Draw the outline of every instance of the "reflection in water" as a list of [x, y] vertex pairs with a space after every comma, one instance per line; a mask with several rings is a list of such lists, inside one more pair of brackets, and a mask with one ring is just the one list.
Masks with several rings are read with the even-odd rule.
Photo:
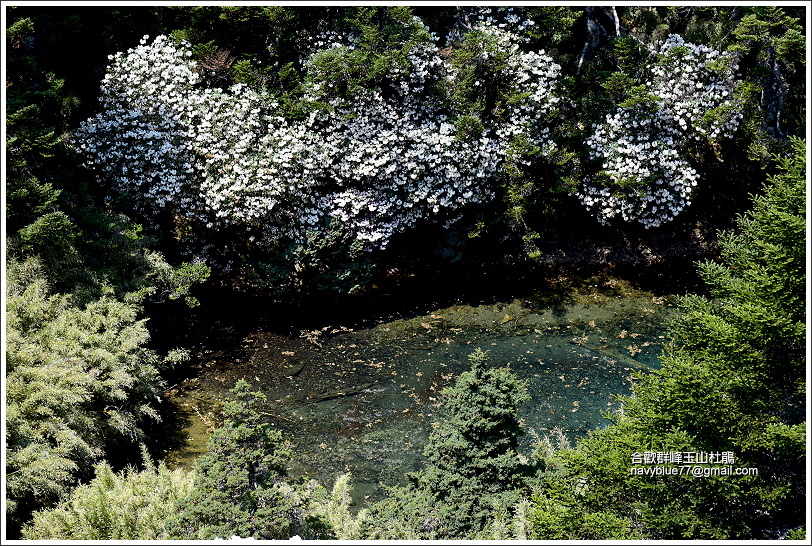
[[[401, 483], [404, 473], [418, 469], [431, 426], [440, 418], [440, 391], [468, 366], [468, 356], [478, 347], [488, 351], [492, 365], [509, 365], [517, 376], [526, 380], [532, 398], [519, 409], [526, 427], [542, 434], [558, 426], [572, 439], [607, 423], [601, 413], [619, 409], [613, 394], [628, 394], [634, 372], [659, 365], [666, 322], [672, 310], [670, 299], [635, 290], [622, 280], [599, 276], [573, 290], [482, 306], [456, 305], [421, 316], [384, 323], [356, 332], [343, 327], [301, 332], [299, 338], [259, 331], [239, 341], [228, 361], [201, 362], [201, 373], [168, 392], [169, 398], [187, 415], [187, 444], [167, 455], [167, 464], [189, 467], [204, 449], [208, 434], [218, 423], [221, 400], [240, 377], [268, 396], [262, 413], [295, 442], [295, 455], [290, 475], [312, 477], [329, 486], [340, 473], [352, 471], [356, 502], [377, 500], [383, 494], [380, 485]], [[525, 437], [523, 448], [529, 450], [529, 437]]]

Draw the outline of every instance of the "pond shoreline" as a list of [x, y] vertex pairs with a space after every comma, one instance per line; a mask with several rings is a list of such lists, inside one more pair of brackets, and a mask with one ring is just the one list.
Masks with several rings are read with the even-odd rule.
[[179, 301], [146, 306], [153, 347], [161, 352], [180, 346], [190, 348], [208, 343], [219, 345], [218, 337], [206, 331], [206, 323], [227, 321], [234, 329], [245, 323], [261, 321], [266, 329], [287, 334], [330, 326], [343, 326], [357, 329], [391, 319], [424, 313], [434, 308], [460, 303], [488, 303], [512, 297], [549, 283], [550, 279], [577, 278], [593, 275], [614, 275], [628, 280], [640, 289], [665, 293], [697, 293], [705, 289], [696, 272], [696, 261], [717, 258], [717, 240], [698, 235], [684, 240], [665, 242], [654, 239], [643, 242], [626, 241], [613, 245], [607, 242], [579, 241], [558, 241], [538, 259], [493, 255], [467, 258], [454, 262], [439, 260], [402, 263], [358, 293], [350, 295], [327, 292], [299, 292], [278, 296], [250, 289], [230, 276], [215, 276], [195, 293], [202, 305], [192, 310]]
[[[280, 387], [302, 383], [304, 391], [269, 388], [269, 400], [283, 405], [264, 409], [266, 417], [296, 441], [299, 461], [290, 474], [313, 477], [328, 487], [344, 468], [354, 467], [361, 477], [354, 480], [356, 507], [381, 497], [371, 464], [390, 468], [380, 480], [396, 484], [406, 471], [417, 470], [428, 431], [426, 419], [436, 419], [438, 394], [467, 363], [465, 354], [454, 348], [453, 362], [442, 355], [457, 336], [459, 324], [443, 324], [441, 336], [432, 319], [438, 309], [488, 309], [491, 314], [481, 332], [501, 335], [511, 327], [523, 353], [535, 352], [548, 329], [522, 326], [526, 311], [515, 307], [515, 302], [550, 309], [555, 316], [582, 296], [600, 304], [607, 290], [618, 292], [606, 279], [622, 279], [623, 291], [645, 294], [656, 301], [670, 295], [700, 292], [703, 286], [696, 273], [695, 261], [716, 258], [716, 240], [705, 230], [682, 228], [683, 237], [671, 238], [665, 233], [585, 240], [571, 239], [539, 244], [545, 251], [540, 259], [519, 258], [494, 251], [462, 254], [455, 260], [438, 251], [448, 240], [435, 241], [426, 260], [409, 260], [406, 253], [387, 274], [358, 294], [300, 293], [279, 297], [242, 287], [225, 276], [212, 280], [196, 294], [202, 306], [191, 310], [177, 302], [149, 315], [154, 347], [162, 352], [177, 346], [189, 349], [193, 359], [186, 365], [167, 374], [167, 393], [161, 409], [166, 421], [156, 429], [152, 451], [159, 459], [183, 446], [182, 466], [189, 468], [192, 460], [205, 452], [208, 433], [220, 424], [221, 401], [238, 375], [253, 384], [267, 384], [274, 370], [295, 370], [294, 376], [277, 382]], [[617, 408], [611, 394], [628, 392], [634, 370], [647, 368], [633, 358], [659, 335], [637, 343], [617, 328], [601, 333], [601, 321], [593, 329], [585, 319], [569, 330], [556, 330], [555, 355], [538, 353], [528, 360], [515, 360], [522, 374], [550, 395], [538, 397], [521, 411], [537, 423], [534, 432], [544, 434], [582, 414], [587, 420], [576, 427], [563, 425], [570, 440], [601, 424], [600, 412]], [[360, 343], [351, 339], [358, 332], [371, 332], [395, 323], [410, 323], [436, 336], [401, 345], [401, 356], [369, 348], [346, 361], [359, 360], [342, 384], [308, 378], [313, 364], [328, 370], [334, 358], [316, 353], [323, 346]], [[295, 437], [300, 419], [334, 440], [301, 442]], [[401, 370], [408, 352], [413, 361], [422, 362], [425, 384]], [[383, 422], [397, 429], [400, 442], [385, 449]], [[495, 339], [497, 364], [513, 358], [504, 349], [504, 342]], [[291, 411], [291, 400], [299, 400], [301, 410]], [[386, 381], [387, 373], [397, 373], [397, 381]], [[267, 347], [257, 352], [258, 342]]]
[[[358, 474], [356, 500], [381, 498], [378, 480], [393, 484], [403, 473], [418, 469], [431, 420], [439, 417], [439, 393], [467, 368], [467, 355], [478, 346], [493, 353], [493, 365], [510, 365], [528, 384], [535, 397], [522, 411], [536, 432], [545, 434], [561, 426], [572, 440], [604, 422], [600, 412], [616, 409], [612, 394], [627, 394], [634, 372], [652, 365], [662, 347], [664, 335], [660, 310], [673, 309], [670, 294], [682, 293], [690, 278], [677, 275], [674, 265], [658, 263], [636, 269], [633, 281], [610, 275], [618, 266], [584, 267], [572, 271], [547, 265], [506, 271], [513, 277], [498, 286], [486, 285], [488, 270], [452, 291], [449, 284], [424, 294], [424, 299], [393, 313], [369, 295], [359, 297], [370, 305], [359, 314], [340, 309], [298, 308], [255, 296], [221, 293], [229, 313], [211, 314], [211, 307], [188, 329], [198, 343], [192, 346], [193, 360], [175, 375], [167, 392], [167, 413], [173, 413], [166, 426], [175, 427], [174, 447], [168, 442], [156, 447], [158, 456], [174, 453], [168, 463], [189, 468], [194, 458], [205, 452], [205, 438], [220, 421], [220, 407], [234, 381], [243, 378], [266, 394], [269, 402], [263, 414], [298, 444], [294, 475], [312, 477], [329, 486], [345, 467]], [[463, 299], [467, 292], [479, 297]]]

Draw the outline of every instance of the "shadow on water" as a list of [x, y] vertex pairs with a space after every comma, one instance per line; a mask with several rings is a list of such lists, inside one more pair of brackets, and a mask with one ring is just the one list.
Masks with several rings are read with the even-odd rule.
[[[509, 365], [516, 375], [526, 381], [532, 398], [519, 409], [527, 428], [541, 435], [560, 427], [571, 440], [607, 423], [602, 413], [619, 409], [615, 394], [628, 394], [634, 375], [659, 365], [667, 321], [674, 311], [672, 294], [684, 292], [682, 287], [627, 279], [600, 271], [583, 271], [579, 275], [545, 272], [542, 277], [525, 272], [485, 291], [482, 277], [452, 286], [439, 280], [408, 304], [382, 287], [376, 298], [361, 299], [359, 307], [321, 305], [304, 301], [278, 305], [257, 296], [232, 294], [203, 302], [203, 310], [186, 328], [174, 328], [174, 344], [193, 348], [193, 363], [170, 378], [166, 401], [174, 408], [166, 425], [172, 430], [158, 450], [170, 466], [190, 467], [204, 449], [209, 432], [220, 423], [222, 402], [235, 382], [242, 378], [268, 397], [260, 412], [292, 440], [296, 452], [289, 474], [315, 479], [328, 486], [341, 473], [352, 471], [356, 506], [379, 499], [384, 494], [380, 484], [396, 484], [422, 464], [422, 451], [433, 425], [441, 418], [440, 392], [468, 367], [468, 356], [478, 347], [489, 351], [491, 365]], [[522, 448], [529, 451], [530, 435], [525, 436]], [[402, 282], [397, 288], [407, 294]]]
[[296, 335], [300, 330], [342, 325], [356, 329], [377, 324], [386, 320], [426, 314], [435, 309], [461, 303], [472, 305], [495, 303], [529, 295], [538, 306], [553, 306], [562, 315], [575, 294], [588, 287], [592, 277], [613, 276], [626, 280], [632, 288], [659, 296], [699, 291], [700, 284], [691, 257], [667, 262], [642, 265], [590, 265], [571, 267], [530, 264], [506, 266], [502, 264], [445, 264], [442, 268], [414, 266], [411, 270], [380, 279], [376, 287], [354, 296], [337, 295], [323, 292], [300, 295], [294, 299], [282, 300], [260, 293], [240, 291], [210, 283], [197, 295], [203, 304], [192, 312], [179, 301], [170, 303], [175, 305], [174, 313], [164, 302], [158, 312], [148, 312], [154, 347], [163, 350], [175, 347], [228, 346], [232, 341], [259, 327], [264, 330]]

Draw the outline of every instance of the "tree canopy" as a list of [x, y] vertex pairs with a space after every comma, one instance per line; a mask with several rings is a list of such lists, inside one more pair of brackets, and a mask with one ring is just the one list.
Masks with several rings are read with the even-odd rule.
[[[279, 291], [304, 286], [351, 292], [361, 290], [419, 230], [432, 225], [469, 234], [468, 243], [508, 240], [532, 259], [540, 257], [539, 234], [571, 231], [570, 217], [597, 233], [601, 222], [627, 231], [639, 227], [668, 229], [677, 219], [744, 211], [747, 191], [756, 191], [763, 179], [758, 167], [802, 130], [804, 115], [802, 11], [795, 7], [518, 7], [511, 8], [371, 7], [200, 6], [142, 8], [75, 10], [68, 28], [45, 9], [14, 7], [9, 30], [10, 68], [32, 69], [34, 47], [51, 46], [49, 31], [72, 35], [76, 54], [93, 57], [96, 74], [82, 83], [61, 63], [66, 52], [45, 49], [35, 102], [12, 90], [14, 150], [34, 150], [70, 127], [72, 138], [60, 140], [92, 170], [82, 176], [94, 181], [132, 217], [191, 262], [204, 260], [219, 272], [236, 271], [257, 285]], [[74, 240], [83, 228], [75, 218], [54, 210], [20, 234], [28, 246], [50, 233]], [[49, 203], [76, 185], [47, 182], [37, 190], [30, 177], [20, 177], [12, 194]], [[25, 129], [45, 107], [60, 123]], [[108, 37], [103, 57], [85, 46], [103, 32]], [[101, 80], [100, 90], [91, 94], [82, 85]], [[76, 128], [77, 113], [97, 110]]]

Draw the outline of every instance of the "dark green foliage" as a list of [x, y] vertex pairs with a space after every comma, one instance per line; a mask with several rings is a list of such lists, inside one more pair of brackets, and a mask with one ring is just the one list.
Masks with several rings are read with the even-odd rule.
[[572, 55], [571, 41], [582, 18], [582, 11], [576, 7], [564, 6], [536, 5], [538, 6], [518, 8], [520, 14], [525, 9], [526, 16], [534, 20], [536, 24], [525, 31], [535, 44], [548, 51], [564, 56]]
[[510, 82], [506, 79], [508, 72], [508, 59], [510, 52], [500, 44], [496, 37], [480, 31], [472, 31], [465, 34], [464, 39], [455, 45], [450, 60], [458, 71], [451, 94], [454, 102], [454, 109], [462, 114], [487, 119], [492, 115], [503, 113], [504, 107], [501, 103], [509, 98], [504, 96], [507, 92], [520, 93], [520, 89], [509, 89]]
[[21, 246], [21, 252], [34, 254], [51, 253], [65, 253], [70, 251], [76, 239], [80, 234], [78, 228], [63, 211], [53, 211], [44, 214], [17, 232]]
[[[74, 99], [65, 96], [63, 88], [64, 80], [57, 79], [54, 74], [45, 72], [37, 65], [32, 45], [34, 41], [34, 25], [31, 19], [26, 18], [15, 21], [6, 31], [7, 56], [6, 149], [6, 225], [11, 234], [34, 222], [43, 215], [55, 211], [61, 191], [42, 175], [52, 178], [48, 173], [54, 171], [66, 154], [66, 150], [61, 144], [57, 126], [62, 126], [61, 112]], [[30, 226], [27, 235], [30, 240], [36, 239], [38, 226]], [[68, 222], [68, 218], [59, 218], [60, 223]]]
[[[368, 90], [379, 90], [386, 99], [398, 101], [403, 93], [399, 84], [409, 80], [411, 62], [408, 57], [413, 48], [418, 45], [431, 43], [430, 35], [419, 22], [414, 19], [410, 8], [403, 6], [388, 7], [367, 7], [349, 8], [334, 14], [327, 13], [323, 23], [332, 23], [331, 27], [323, 28], [316, 22], [306, 34], [311, 42], [300, 53], [314, 48], [313, 40], [330, 42], [332, 32], [346, 33], [353, 42], [352, 48], [345, 45], [323, 49], [311, 57], [307, 63], [306, 72], [301, 78], [326, 90], [327, 96], [349, 101]], [[331, 106], [310, 100], [300, 100], [298, 89], [293, 88], [294, 92], [282, 98], [289, 117], [300, 117], [312, 108], [332, 108]], [[280, 70], [280, 77], [292, 82], [296, 81], [291, 64]], [[436, 95], [433, 85], [431, 81], [422, 94], [434, 99]], [[298, 71], [305, 72], [304, 66]], [[325, 34], [317, 34], [320, 29]]]
[[362, 537], [375, 540], [440, 540], [454, 537], [446, 522], [455, 516], [455, 509], [443, 503], [438, 503], [432, 491], [409, 486], [405, 487], [395, 486], [388, 489], [387, 497], [373, 505], [370, 510], [370, 518], [364, 522], [361, 533]]
[[486, 353], [479, 349], [470, 356], [472, 369], [460, 375], [453, 386], [443, 391], [444, 412], [447, 416], [433, 432], [424, 453], [428, 460], [428, 471], [421, 473], [418, 481], [442, 495], [458, 489], [451, 484], [462, 486], [467, 481], [480, 481], [486, 493], [496, 493], [500, 489], [511, 489], [519, 486], [520, 464], [517, 456], [518, 438], [522, 432], [517, 418], [518, 405], [529, 399], [525, 385], [514, 377], [509, 368], [488, 368]]
[[753, 127], [754, 131], [764, 132], [755, 142], [752, 148], [754, 155], [759, 150], [763, 159], [775, 148], [769, 144], [769, 138], [786, 139], [788, 134], [799, 134], [805, 122], [805, 104], [801, 99], [805, 89], [803, 78], [805, 40], [801, 23], [804, 13], [791, 8], [772, 6], [756, 6], [748, 9], [733, 31], [736, 41], [729, 49], [745, 53], [749, 66], [745, 76], [761, 90], [759, 114], [760, 127]]
[[[179, 477], [160, 468], [117, 475], [103, 460], [117, 462], [143, 438], [145, 425], [156, 420], [162, 367], [183, 360], [179, 352], [164, 361], [150, 349], [140, 302], [147, 298], [182, 298], [194, 306], [193, 287], [207, 279], [209, 268], [196, 261], [176, 267], [173, 233], [144, 232], [127, 202], [111, 203], [66, 145], [70, 131], [93, 111], [107, 55], [133, 46], [144, 34], [171, 33], [175, 38], [191, 40], [207, 84], [245, 83], [273, 94], [286, 117], [300, 119], [314, 106], [302, 101], [300, 85], [306, 76], [325, 81], [343, 98], [370, 87], [398, 96], [392, 67], [406, 68], [409, 47], [432, 40], [413, 13], [440, 36], [442, 52], [459, 72], [447, 89], [428, 86], [421, 97], [454, 120], [460, 140], [476, 139], [524, 93], [505, 78], [505, 54], [486, 33], [458, 32], [452, 44], [442, 43], [460, 10], [453, 7], [146, 6], [117, 8], [10, 6], [6, 34], [6, 231], [8, 256], [5, 402], [7, 529], [19, 529], [37, 509], [66, 501], [56, 512], [42, 512], [27, 538], [158, 538], [160, 514], [140, 525], [126, 519], [127, 512], [163, 506], [178, 492], [161, 488]], [[805, 459], [805, 144], [790, 137], [806, 128], [805, 33], [803, 8], [790, 6], [629, 6], [617, 8], [621, 35], [606, 36], [580, 64], [586, 29], [585, 8], [536, 6], [516, 9], [537, 23], [526, 30], [525, 51], [544, 49], [563, 67], [554, 154], [545, 156], [531, 138], [513, 140], [497, 201], [468, 223], [492, 235], [483, 246], [510, 241], [534, 258], [540, 256], [539, 233], [568, 233], [576, 228], [568, 194], [591, 172], [583, 143], [596, 123], [618, 107], [646, 108], [650, 101], [641, 83], [651, 44], [677, 32], [689, 41], [738, 52], [744, 81], [737, 92], [747, 100], [743, 127], [731, 142], [697, 143], [686, 153], [703, 178], [693, 206], [723, 226], [764, 179], [753, 159], [766, 163], [775, 151], [790, 152], [735, 233], [721, 234], [722, 260], [699, 265], [710, 295], [685, 298], [683, 317], [673, 325], [674, 345], [660, 372], [642, 378], [613, 425], [539, 462], [538, 486], [526, 516], [537, 539], [738, 538], [803, 538]], [[510, 518], [520, 498], [529, 498], [525, 466], [516, 452], [516, 405], [524, 399], [523, 386], [504, 368], [488, 368], [477, 352], [471, 369], [445, 392], [448, 418], [437, 426], [426, 449], [427, 467], [376, 507], [363, 532], [377, 538], [467, 538], [496, 536], [495, 520]], [[227, 409], [227, 423], [212, 437], [211, 454], [201, 459], [197, 480], [172, 528], [183, 538], [245, 536], [263, 538], [360, 536], [359, 523], [349, 516], [349, 497], [321, 509], [341, 532], [305, 515], [317, 493], [282, 482], [289, 452], [278, 434], [258, 419], [255, 396], [241, 383]], [[354, 293], [371, 283], [397, 250], [368, 254], [338, 229], [300, 246], [283, 244], [260, 257], [247, 245], [229, 254], [253, 284], [276, 291], [328, 289]], [[641, 451], [734, 451], [738, 467], [758, 467], [759, 477], [674, 478], [629, 475], [630, 454]], [[317, 36], [330, 29], [355, 35], [357, 49], [336, 48], [318, 55], [310, 72], [303, 65]], [[97, 478], [68, 501], [72, 488], [93, 478]], [[110, 502], [130, 507], [117, 520]]]
[[[803, 523], [805, 427], [803, 420], [806, 318], [805, 309], [805, 143], [795, 138], [793, 155], [779, 159], [780, 173], [772, 178], [763, 195], [754, 198], [754, 209], [738, 219], [738, 231], [721, 236], [722, 262], [703, 262], [699, 268], [713, 298], [694, 296], [683, 299], [681, 316], [672, 326], [673, 345], [663, 360], [662, 370], [643, 376], [631, 397], [623, 398], [624, 412], [614, 417], [615, 425], [593, 432], [573, 449], [560, 454], [563, 471], [546, 475], [533, 518], [537, 537], [593, 538], [581, 523], [600, 514], [628, 527], [631, 536], [672, 539], [730, 539], [779, 537]], [[758, 476], [643, 476], [630, 474], [632, 453], [653, 452], [733, 452], [736, 468], [757, 468]], [[610, 528], [603, 539], [614, 535]]]
[[[405, 52], [415, 43], [430, 43], [431, 35], [412, 17], [417, 14], [439, 38], [442, 54], [460, 70], [449, 89], [453, 104], [441, 104], [439, 89], [431, 85], [424, 91], [426, 101], [440, 107], [458, 126], [461, 139], [477, 138], [523, 91], [505, 79], [503, 47], [494, 49], [487, 34], [466, 31], [457, 21], [466, 8], [424, 7], [161, 6], [140, 8], [54, 10], [13, 8], [9, 33], [9, 79], [19, 72], [37, 72], [36, 100], [24, 99], [17, 81], [9, 89], [10, 114], [48, 120], [27, 139], [31, 145], [55, 141], [92, 107], [107, 54], [132, 46], [142, 34], [169, 33], [192, 42], [207, 82], [221, 87], [240, 81], [272, 93], [286, 117], [301, 119], [311, 109], [329, 106], [302, 101], [300, 85], [305, 76], [334, 87], [334, 95], [352, 97], [355, 89], [376, 88], [393, 98], [398, 92], [392, 69], [408, 67]], [[691, 41], [744, 52], [740, 70], [748, 80], [738, 91], [761, 108], [745, 108], [747, 128], [731, 143], [701, 143], [687, 153], [708, 185], [700, 184], [692, 208], [729, 216], [742, 208], [738, 197], [756, 189], [762, 181], [743, 156], [748, 148], [750, 156], [764, 161], [786, 135], [799, 133], [805, 120], [801, 12], [792, 7], [632, 6], [617, 8], [619, 36], [605, 11], [596, 11], [606, 34], [594, 51], [580, 62], [587, 16], [584, 7], [533, 6], [515, 8], [513, 12], [536, 23], [522, 31], [528, 41], [520, 46], [526, 50], [546, 50], [562, 68], [561, 104], [554, 130], [557, 149], [550, 155], [525, 138], [511, 144], [496, 202], [485, 210], [465, 211], [469, 226], [482, 226], [471, 233], [486, 233], [507, 242], [510, 253], [521, 248], [532, 258], [542, 257], [539, 239], [555, 239], [570, 231], [571, 208], [578, 206], [568, 194], [594, 170], [582, 146], [596, 122], [619, 105], [640, 105], [648, 100], [640, 87], [640, 69], [646, 65], [650, 44], [675, 32]], [[84, 235], [79, 242], [95, 240], [79, 211], [67, 209], [46, 196], [52, 190], [66, 203], [95, 190], [81, 177], [67, 185], [53, 181], [53, 173], [66, 171], [61, 165], [45, 177], [17, 176], [9, 182], [9, 224], [11, 233], [37, 219], [23, 209], [42, 210], [45, 202], [62, 209]], [[313, 254], [312, 269], [319, 284], [342, 292], [373, 281], [375, 270], [387, 270], [386, 264], [359, 275], [347, 259], [342, 263], [318, 246], [301, 250]], [[228, 259], [269, 264], [256, 270], [259, 285], [273, 283], [284, 276], [261, 278], [263, 268], [281, 273], [290, 259], [288, 246], [281, 243], [278, 256], [262, 257], [240, 248]], [[321, 53], [310, 70], [302, 65], [327, 30], [355, 36], [356, 49], [337, 48]], [[299, 289], [307, 276], [294, 277], [282, 290]], [[31, 207], [11, 205], [24, 199], [37, 199]], [[389, 252], [371, 258], [376, 265], [389, 259]], [[48, 50], [36, 57], [26, 53], [44, 47]], [[79, 251], [85, 260], [94, 254]], [[754, 181], [742, 189], [741, 180]], [[487, 61], [477, 54], [488, 51]]]
[[[325, 8], [312, 7], [304, 14], [295, 8], [279, 6], [176, 6], [164, 8], [167, 12], [167, 20], [171, 21], [171, 35], [178, 40], [187, 40], [193, 44], [196, 58], [210, 67], [203, 74], [208, 80], [215, 80], [218, 86], [227, 86], [232, 83], [244, 83], [276, 93], [284, 94], [295, 90], [298, 76], [290, 74], [290, 68], [295, 73], [301, 70], [300, 50], [306, 33], [305, 27], [315, 28], [324, 15]], [[231, 63], [210, 63], [218, 53], [225, 52]]]
[[149, 273], [150, 279], [161, 296], [166, 295], [171, 301], [183, 297], [186, 304], [190, 307], [195, 307], [200, 304], [196, 297], [190, 295], [190, 290], [196, 285], [204, 283], [208, 278], [211, 272], [211, 268], [202, 262], [184, 263], [174, 269], [166, 263], [158, 253], [147, 254], [147, 258], [151, 260], [152, 269]]
[[568, 480], [552, 481], [544, 494], [533, 497], [532, 508], [528, 514], [533, 539], [550, 540], [632, 540], [644, 538], [634, 520], [613, 509], [608, 510], [592, 509], [583, 495], [573, 495], [573, 489], [580, 491], [578, 481]]
[[254, 285], [277, 295], [289, 294], [305, 288], [320, 292], [356, 293], [369, 285], [382, 266], [380, 261], [364, 250], [362, 243], [340, 228], [339, 222], [332, 222], [324, 233], [310, 231], [304, 244], [291, 243], [286, 245], [280, 244], [270, 251], [254, 248], [246, 249], [254, 259], [246, 264], [244, 271], [246, 278]]
[[517, 415], [519, 404], [528, 399], [525, 384], [517, 379], [507, 367], [494, 368], [487, 365], [487, 354], [478, 348], [470, 357], [472, 368], [458, 377], [454, 385], [443, 391], [444, 419], [437, 424], [424, 451], [427, 461], [425, 469], [410, 475], [411, 485], [406, 488], [394, 488], [390, 497], [373, 508], [372, 517], [374, 528], [370, 530], [375, 538], [473, 538], [486, 535], [488, 526], [497, 511], [507, 509], [517, 502], [524, 487], [524, 479], [529, 469], [520, 459], [518, 452], [518, 438], [522, 432]]
[[280, 433], [269, 424], [261, 421], [255, 406], [265, 398], [261, 393], [250, 392], [248, 383], [241, 379], [231, 391], [235, 398], [224, 405], [225, 422], [223, 426], [215, 430], [209, 440], [208, 453], [198, 460], [194, 488], [188, 497], [180, 502], [178, 519], [173, 525], [172, 535], [177, 538], [194, 539], [226, 538], [236, 535], [244, 538], [273, 539], [288, 538], [292, 533], [295, 517], [293, 503], [287, 499], [282, 480], [286, 473], [286, 466], [291, 454]]
[[414, 20], [410, 8], [403, 6], [391, 7], [365, 7], [347, 12], [346, 20], [350, 27], [357, 35], [357, 48], [348, 54], [341, 48], [327, 51], [313, 59], [313, 66], [324, 81], [337, 89], [337, 97], [352, 97], [359, 88], [380, 88], [386, 93], [395, 93], [394, 89], [387, 88], [396, 82], [390, 80], [393, 68], [407, 69], [410, 65], [407, 55], [416, 44], [431, 42], [428, 32]]
[[[486, 213], [490, 230], [507, 228], [520, 241], [526, 253], [532, 258], [540, 257], [540, 252], [535, 242], [539, 237], [538, 224], [533, 217], [556, 202], [556, 194], [562, 193], [566, 185], [562, 178], [571, 173], [573, 154], [569, 146], [570, 128], [565, 120], [569, 105], [563, 104], [560, 109], [553, 109], [545, 116], [558, 122], [551, 124], [558, 144], [553, 151], [539, 146], [535, 139], [538, 135], [515, 135], [509, 145], [499, 181], [499, 202]], [[445, 91], [449, 94], [459, 140], [477, 138], [496, 123], [506, 121], [513, 111], [512, 107], [527, 97], [526, 89], [512, 80], [516, 69], [510, 66], [512, 53], [509, 46], [492, 34], [478, 30], [471, 30], [461, 34], [446, 50], [449, 62], [456, 72]], [[559, 44], [570, 31], [564, 25], [572, 22], [570, 8], [539, 8], [528, 10], [527, 17], [539, 16], [535, 25], [526, 30], [527, 38], [541, 49], [550, 43]], [[479, 227], [469, 233], [472, 237], [479, 236], [483, 230]], [[554, 26], [552, 20], [557, 15], [564, 19]]]
[[54, 61], [62, 52], [50, 42], [84, 32], [78, 15], [63, 19], [33, 12], [30, 17], [19, 17], [20, 8], [11, 8], [7, 31], [6, 192], [5, 196], [7, 267], [6, 317], [6, 418], [7, 524], [11, 538], [36, 509], [52, 505], [93, 474], [93, 465], [106, 459], [118, 465], [144, 436], [145, 425], [161, 420], [156, 410], [163, 386], [158, 370], [183, 360], [182, 352], [174, 352], [163, 362], [159, 355], [145, 347], [149, 339], [139, 304], [148, 295], [169, 286], [168, 295], [187, 295], [189, 288], [207, 275], [199, 264], [175, 270], [160, 255], [145, 248], [149, 241], [126, 216], [106, 211], [96, 187], [91, 187], [65, 142], [63, 132], [71, 126], [79, 104], [74, 76], [86, 66], [70, 70]]
[[794, 138], [792, 156], [780, 159], [780, 173], [772, 178], [765, 194], [754, 198], [754, 210], [738, 218], [738, 232], [721, 236], [722, 263], [705, 262], [700, 265], [700, 273], [710, 288], [713, 301], [699, 297], [685, 302], [686, 314], [674, 327], [675, 338], [681, 343], [679, 353], [688, 352], [696, 359], [709, 361], [735, 372], [734, 401], [748, 405], [763, 404], [754, 408], [759, 412], [785, 405], [787, 397], [802, 393], [805, 343], [805, 206], [805, 143]]
[[[67, 32], [62, 26], [44, 14], [35, 18], [20, 18], [10, 24], [6, 34], [8, 50], [6, 214], [9, 254], [21, 260], [36, 254], [52, 291], [75, 294], [78, 303], [88, 303], [112, 287], [118, 297], [136, 300], [156, 291], [154, 285], [159, 284], [160, 296], [185, 297], [192, 305], [195, 300], [188, 294], [191, 286], [204, 282], [208, 275], [204, 264], [184, 264], [176, 271], [165, 262], [162, 255], [147, 249], [157, 241], [142, 234], [142, 228], [122, 214], [105, 210], [103, 198], [89, 182], [91, 178], [79, 165], [61, 133], [71, 123], [78, 100], [65, 85], [66, 79], [46, 70], [44, 65], [56, 51], [42, 49], [40, 44], [54, 38], [37, 29], [37, 21], [50, 32]], [[81, 34], [84, 28], [79, 22], [74, 32]]]

